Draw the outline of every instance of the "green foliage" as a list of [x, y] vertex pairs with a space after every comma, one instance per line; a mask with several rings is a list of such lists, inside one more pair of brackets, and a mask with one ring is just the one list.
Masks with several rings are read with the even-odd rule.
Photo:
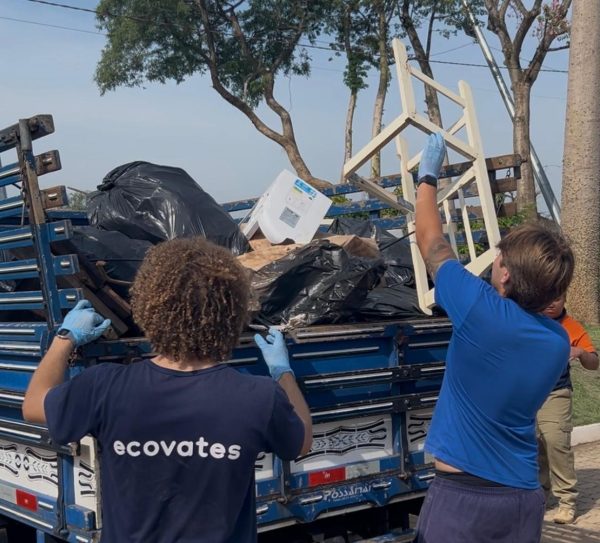
[[[330, 198], [335, 205], [342, 207], [345, 205], [349, 205], [353, 203], [352, 200], [343, 195], [335, 195]], [[369, 219], [369, 212], [356, 212], [354, 213], [349, 213], [345, 216], [352, 218], [361, 219]]]
[[[459, 32], [463, 32], [473, 37], [471, 26], [469, 19], [463, 7], [462, 0], [397, 0], [398, 8], [408, 15], [410, 21], [403, 21], [402, 25], [406, 28], [407, 24], [412, 24], [415, 28], [419, 28], [426, 24], [431, 25], [432, 31], [444, 38], [448, 39], [454, 36]], [[469, 4], [472, 12], [477, 19], [485, 14], [483, 0], [470, 0]]]
[[522, 211], [510, 216], [498, 217], [498, 224], [500, 229], [510, 229], [524, 223], [527, 219], [527, 213]]
[[284, 0], [251, 0], [243, 2], [229, 2], [222, 0], [101, 0], [97, 8], [99, 29], [107, 33], [108, 38], [95, 74], [96, 81], [102, 93], [120, 86], [142, 86], [146, 81], [164, 83], [170, 79], [180, 83], [194, 74], [210, 73], [213, 84], [218, 83], [249, 106], [256, 107], [272, 88], [273, 78], [279, 74], [310, 75], [310, 58], [306, 49], [298, 46], [300, 38], [313, 42], [320, 33], [330, 6], [328, 1], [304, 0], [291, 2]]
[[71, 191], [68, 195], [68, 200], [69, 204], [66, 207], [71, 210], [81, 211], [85, 211], [87, 207], [87, 203], [88, 193], [84, 192], [76, 191]]

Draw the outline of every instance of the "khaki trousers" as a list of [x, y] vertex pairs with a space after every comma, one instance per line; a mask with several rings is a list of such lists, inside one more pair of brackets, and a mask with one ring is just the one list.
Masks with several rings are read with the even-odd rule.
[[539, 476], [541, 485], [548, 494], [550, 490], [559, 501], [559, 507], [575, 510], [578, 493], [576, 489], [577, 480], [574, 463], [574, 455], [571, 447], [572, 419], [572, 390], [565, 388], [551, 393], [537, 415], [537, 433], [539, 452]]

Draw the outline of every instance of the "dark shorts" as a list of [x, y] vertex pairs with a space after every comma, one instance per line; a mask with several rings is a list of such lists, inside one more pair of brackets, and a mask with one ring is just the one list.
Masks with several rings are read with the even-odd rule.
[[542, 489], [530, 490], [499, 486], [475, 486], [436, 477], [428, 490], [418, 521], [416, 543], [540, 543], [542, 526], [545, 509], [545, 497]]

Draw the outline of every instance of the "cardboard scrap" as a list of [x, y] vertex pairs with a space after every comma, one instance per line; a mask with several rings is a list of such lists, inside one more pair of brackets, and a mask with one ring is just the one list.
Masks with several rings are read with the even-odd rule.
[[259, 240], [262, 241], [266, 241], [270, 245], [236, 257], [238, 260], [244, 267], [257, 271], [268, 264], [281, 258], [295, 249], [302, 246], [300, 244], [280, 245], [272, 245], [266, 240]]
[[[259, 270], [266, 265], [283, 257], [293, 250], [303, 246], [302, 244], [272, 245], [266, 238], [256, 238], [248, 240], [253, 250], [236, 258], [245, 267], [255, 271]], [[378, 246], [375, 241], [369, 238], [362, 238], [355, 235], [333, 235], [319, 234], [315, 239], [327, 240], [334, 244], [342, 247], [350, 254], [354, 256], [369, 258], [376, 258], [380, 257]]]

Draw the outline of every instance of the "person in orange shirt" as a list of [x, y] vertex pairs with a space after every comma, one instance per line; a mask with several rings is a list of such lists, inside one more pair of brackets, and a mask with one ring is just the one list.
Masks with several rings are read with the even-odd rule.
[[568, 315], [565, 309], [565, 295], [554, 302], [544, 310], [543, 314], [561, 323], [568, 334], [571, 347], [570, 359], [566, 364], [565, 370], [551, 393], [537, 414], [537, 433], [539, 448], [539, 469], [540, 483], [548, 495], [551, 490], [559, 501], [559, 509], [553, 521], [560, 524], [569, 524], [574, 521], [576, 514], [576, 502], [578, 494], [576, 489], [577, 479], [574, 464], [574, 455], [571, 447], [572, 419], [572, 384], [570, 376], [570, 361], [577, 358], [586, 370], [596, 370], [599, 366], [598, 355], [589, 335], [581, 324], [575, 319]]

